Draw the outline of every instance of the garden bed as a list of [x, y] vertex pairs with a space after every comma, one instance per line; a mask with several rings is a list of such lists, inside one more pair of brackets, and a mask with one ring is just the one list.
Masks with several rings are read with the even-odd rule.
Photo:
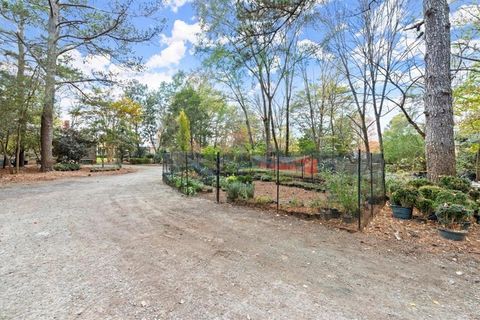
[[469, 229], [469, 233], [465, 241], [453, 241], [442, 238], [438, 233], [438, 229], [440, 226], [436, 221], [432, 221], [421, 219], [418, 211], [414, 211], [414, 219], [410, 220], [401, 220], [393, 218], [391, 210], [387, 205], [372, 220], [368, 226], [364, 230], [365, 233], [387, 241], [394, 241], [405, 245], [406, 250], [415, 250], [419, 249], [434, 253], [443, 253], [450, 252], [475, 254], [480, 260], [480, 225], [473, 222]]
[[[292, 187], [280, 185], [280, 200], [279, 213], [295, 216], [302, 219], [311, 220], [321, 220], [322, 224], [350, 231], [357, 231], [358, 226], [357, 219], [350, 223], [345, 223], [340, 219], [333, 219], [325, 220], [322, 212], [317, 208], [310, 206], [311, 202], [319, 201], [327, 203], [327, 197], [328, 193], [324, 192], [317, 192], [296, 187]], [[276, 182], [254, 181], [255, 191], [255, 195], [254, 199], [237, 201], [232, 205], [241, 205], [266, 210], [273, 213], [277, 213], [276, 196]], [[216, 191], [210, 193], [201, 193], [200, 196], [216, 202]], [[227, 203], [226, 192], [220, 189], [220, 203]]]
[[[94, 167], [89, 165], [81, 166], [80, 170], [74, 171], [62, 171], [40, 172], [38, 165], [28, 165], [22, 168], [20, 174], [10, 174], [8, 169], [0, 169], [0, 185], [14, 183], [26, 183], [40, 181], [47, 181], [65, 178], [76, 177], [83, 177], [95, 175], [109, 175], [124, 174], [137, 171], [133, 168], [129, 167], [124, 167], [118, 170], [97, 172], [90, 172]], [[95, 170], [99, 167], [95, 166]]]

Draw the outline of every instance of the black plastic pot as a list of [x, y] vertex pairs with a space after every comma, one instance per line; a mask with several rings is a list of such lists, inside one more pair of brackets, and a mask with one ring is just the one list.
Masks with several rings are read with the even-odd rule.
[[462, 230], [468, 230], [470, 228], [471, 224], [471, 222], [469, 221], [465, 222], [462, 224]]
[[328, 210], [324, 212], [324, 216], [323, 214], [325, 220], [330, 220], [332, 218], [332, 214], [331, 210]]
[[392, 209], [393, 215], [395, 218], [402, 219], [412, 219], [412, 208], [408, 208], [395, 205], [390, 205], [391, 209]]
[[344, 223], [345, 223], [349, 224], [354, 222], [354, 217], [350, 215], [343, 215], [342, 219]]
[[447, 229], [439, 229], [439, 232], [440, 236], [446, 239], [456, 241], [463, 241], [468, 233], [469, 232], [465, 230], [459, 231]]
[[337, 219], [340, 218], [340, 213], [338, 209], [333, 208], [331, 209], [330, 210], [331, 216], [333, 219]]

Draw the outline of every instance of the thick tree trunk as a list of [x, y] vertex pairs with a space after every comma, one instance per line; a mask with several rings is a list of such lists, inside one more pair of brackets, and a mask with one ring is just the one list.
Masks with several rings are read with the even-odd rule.
[[58, 26], [59, 20], [59, 3], [56, 1], [50, 1], [50, 12], [48, 24], [48, 38], [46, 62], [45, 71], [46, 69], [45, 80], [45, 91], [41, 121], [41, 170], [45, 172], [53, 170], [53, 157], [52, 153], [53, 131], [53, 121], [55, 94], [55, 78], [56, 74], [58, 50], [57, 49], [57, 42], [59, 34]]
[[447, 0], [424, 0], [425, 38], [426, 48], [425, 61], [426, 65], [425, 80], [425, 101], [426, 135], [425, 139], [426, 149], [426, 158], [428, 178], [433, 181], [437, 181], [440, 175], [455, 175], [454, 120], [453, 116], [450, 65], [450, 47], [451, 43], [450, 34], [449, 9]]
[[19, 117], [17, 126], [16, 153], [16, 159], [15, 157], [16, 165], [16, 173], [19, 173], [19, 167], [24, 165], [20, 161], [20, 153], [22, 149], [22, 137], [25, 125], [26, 109], [27, 107], [25, 99], [25, 48], [23, 43], [24, 33], [24, 19], [20, 18], [18, 25], [17, 37], [18, 39], [17, 43], [18, 47], [17, 72], [17, 89], [16, 102], [19, 109]]

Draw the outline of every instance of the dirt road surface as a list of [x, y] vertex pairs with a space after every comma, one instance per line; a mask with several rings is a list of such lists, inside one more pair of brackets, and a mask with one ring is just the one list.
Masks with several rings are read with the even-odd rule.
[[461, 257], [407, 255], [380, 243], [371, 244], [367, 236], [326, 229], [318, 223], [251, 209], [216, 204], [206, 199], [184, 197], [161, 182], [161, 168], [149, 166], [126, 175], [78, 178], [44, 182], [27, 185], [17, 184], [0, 188], [0, 319], [480, 319], [480, 272], [478, 263]]

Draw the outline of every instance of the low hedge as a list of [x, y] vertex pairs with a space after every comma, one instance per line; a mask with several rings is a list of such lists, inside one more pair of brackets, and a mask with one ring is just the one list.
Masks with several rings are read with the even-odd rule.
[[151, 164], [152, 163], [152, 159], [148, 158], [130, 158], [129, 163], [133, 165], [147, 164]]
[[54, 165], [54, 170], [57, 171], [76, 171], [80, 169], [80, 164], [76, 163], [58, 163]]

